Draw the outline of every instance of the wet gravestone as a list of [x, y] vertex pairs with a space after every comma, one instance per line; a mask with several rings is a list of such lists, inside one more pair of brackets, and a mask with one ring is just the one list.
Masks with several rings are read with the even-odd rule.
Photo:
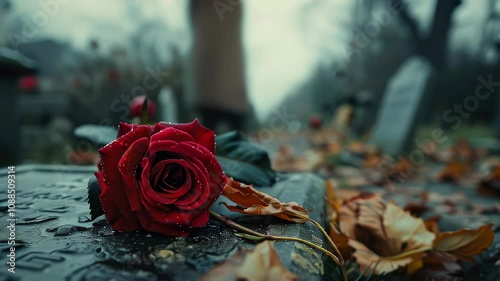
[[23, 75], [33, 74], [35, 71], [35, 65], [33, 61], [19, 54], [12, 50], [4, 48], [0, 48], [0, 120], [3, 120], [2, 131], [0, 135], [0, 167], [15, 164], [18, 160], [18, 155], [20, 139], [20, 121], [18, 103], [18, 95], [19, 90], [17, 84], [19, 78]]
[[395, 156], [408, 148], [411, 142], [417, 120], [422, 111], [424, 101], [431, 85], [430, 80], [433, 74], [433, 70], [430, 64], [425, 59], [418, 57], [414, 57], [407, 60], [398, 70], [388, 83], [373, 130], [372, 142], [382, 148], [383, 151], [391, 155]]
[[[16, 167], [16, 201], [15, 212], [17, 219], [15, 230], [15, 274], [8, 272], [6, 261], [10, 250], [7, 241], [9, 233], [7, 217], [3, 215], [0, 221], [0, 240], [2, 261], [0, 280], [90, 280], [194, 280], [238, 251], [241, 247], [252, 248], [256, 244], [234, 236], [235, 231], [212, 218], [206, 227], [195, 230], [189, 237], [167, 237], [142, 231], [119, 233], [113, 231], [103, 217], [91, 222], [86, 198], [87, 184], [96, 167], [33, 165]], [[273, 187], [260, 188], [283, 201], [296, 201], [310, 211], [312, 219], [323, 221], [324, 209], [324, 181], [311, 174], [283, 174]], [[275, 247], [285, 267], [299, 276], [301, 280], [339, 280], [337, 270], [325, 255], [292, 242], [275, 242]], [[229, 212], [219, 203], [226, 199], [222, 198], [212, 206], [212, 210], [227, 216], [241, 224], [264, 233], [300, 237], [326, 246], [320, 232], [309, 224], [292, 224], [273, 217], [249, 216]], [[5, 214], [9, 208], [6, 196], [1, 196], [0, 209]], [[7, 182], [7, 169], [3, 168], [0, 174], [0, 182]], [[317, 274], [324, 270], [329, 274]]]

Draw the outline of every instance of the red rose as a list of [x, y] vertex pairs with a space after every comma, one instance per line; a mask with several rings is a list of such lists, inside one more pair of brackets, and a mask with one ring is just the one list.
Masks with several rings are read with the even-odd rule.
[[213, 131], [201, 125], [196, 120], [190, 123], [182, 124], [158, 123], [153, 126], [120, 123], [117, 139], [99, 150], [100, 154], [99, 171], [95, 173], [101, 187], [100, 201], [107, 220], [114, 230], [122, 232], [142, 229], [171, 236], [187, 236], [193, 228], [205, 226], [209, 218], [209, 207], [216, 201], [227, 181], [226, 177], [215, 157], [215, 136]]
[[[137, 96], [130, 102], [129, 107], [129, 114], [131, 118], [139, 117], [139, 119], [142, 115], [142, 110], [143, 104], [146, 98], [146, 96]], [[155, 116], [156, 114], [157, 108], [155, 103], [150, 100], [148, 100], [148, 116], [151, 118]]]
[[318, 115], [315, 115], [311, 116], [309, 121], [310, 125], [311, 128], [316, 129], [320, 128], [322, 124], [322, 119]]
[[19, 85], [22, 91], [27, 92], [34, 92], [38, 87], [38, 81], [37, 77], [33, 76], [26, 76], [19, 79]]

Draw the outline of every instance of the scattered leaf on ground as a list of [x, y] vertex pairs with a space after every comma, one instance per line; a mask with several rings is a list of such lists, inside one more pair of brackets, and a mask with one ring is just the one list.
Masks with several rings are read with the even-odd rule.
[[463, 229], [453, 232], [445, 232], [438, 234], [434, 242], [434, 249], [440, 251], [449, 253], [462, 260], [473, 262], [473, 256], [479, 254], [488, 248], [492, 244], [494, 237], [494, 233], [492, 229], [492, 224], [488, 224], [482, 226], [475, 230]]
[[442, 181], [443, 182], [458, 182], [460, 178], [464, 176], [469, 169], [469, 166], [465, 163], [457, 161], [451, 161], [446, 164], [446, 165], [440, 172], [438, 175], [438, 180]]
[[348, 245], [354, 249], [353, 256], [360, 265], [361, 271], [378, 263], [375, 269], [375, 274], [391, 272], [401, 267], [407, 266], [411, 263], [417, 261], [423, 257], [424, 252], [431, 249], [435, 234], [427, 230], [423, 220], [412, 216], [393, 203], [385, 204], [379, 196], [373, 195], [365, 195], [345, 201], [339, 212], [340, 229], [348, 237]]
[[253, 250], [249, 251], [243, 249], [239, 251], [227, 260], [217, 265], [204, 275], [200, 277], [199, 281], [233, 281], [237, 280], [256, 281], [266, 281], [270, 280], [289, 281], [298, 281], [299, 279], [296, 275], [286, 269], [281, 263], [280, 258], [271, 241], [265, 241], [258, 244]]

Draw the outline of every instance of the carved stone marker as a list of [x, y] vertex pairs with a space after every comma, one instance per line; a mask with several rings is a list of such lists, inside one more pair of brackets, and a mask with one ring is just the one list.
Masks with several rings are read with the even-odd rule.
[[[255, 244], [234, 235], [236, 231], [211, 218], [207, 226], [196, 230], [188, 237], [168, 237], [142, 231], [127, 233], [114, 232], [103, 217], [91, 222], [86, 197], [88, 181], [96, 167], [35, 165], [16, 167], [16, 275], [7, 272], [5, 263], [0, 275], [0, 280], [146, 280], [196, 280], [215, 265], [233, 255], [240, 247], [253, 248]], [[311, 211], [310, 216], [319, 222], [324, 220], [324, 180], [311, 174], [286, 174], [271, 188], [267, 187], [260, 189], [284, 201], [295, 201]], [[275, 242], [275, 247], [285, 267], [299, 276], [301, 280], [339, 280], [338, 272], [330, 259], [318, 252], [291, 242]], [[249, 216], [229, 212], [220, 202], [226, 199], [221, 197], [211, 208], [241, 224], [264, 233], [300, 237], [326, 246], [322, 234], [310, 224], [293, 224], [273, 217]], [[1, 250], [4, 262], [10, 246], [6, 243], [9, 232], [6, 218], [0, 221]], [[7, 197], [0, 198], [0, 210], [6, 214], [8, 207]], [[7, 169], [0, 170], [0, 181], [7, 183]], [[324, 266], [325, 276], [310, 271], [317, 268], [320, 273]]]
[[422, 108], [423, 101], [426, 99], [425, 94], [428, 92], [429, 80], [432, 76], [433, 70], [431, 66], [425, 59], [418, 57], [414, 57], [409, 59], [402, 65], [394, 76], [389, 82], [385, 93], [382, 102], [373, 130], [372, 142], [382, 148], [385, 153], [395, 156], [408, 148], [412, 138], [417, 120]]

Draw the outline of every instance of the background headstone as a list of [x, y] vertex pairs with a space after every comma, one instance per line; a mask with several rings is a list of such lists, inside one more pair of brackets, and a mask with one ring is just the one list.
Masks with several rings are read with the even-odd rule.
[[158, 98], [158, 102], [160, 109], [159, 121], [162, 121], [175, 123], [179, 122], [178, 113], [179, 104], [175, 95], [172, 89], [168, 87], [163, 87], [160, 91]]
[[2, 120], [2, 132], [0, 135], [0, 167], [16, 164], [18, 160], [20, 137], [20, 122], [18, 104], [18, 97], [19, 91], [17, 83], [20, 76], [35, 73], [35, 63], [31, 60], [18, 54], [12, 50], [4, 48], [0, 48], [0, 120]]
[[399, 153], [408, 148], [415, 129], [416, 122], [425, 102], [425, 94], [429, 92], [430, 80], [433, 74], [433, 70], [430, 64], [424, 58], [414, 57], [409, 59], [402, 65], [394, 76], [389, 82], [383, 98], [381, 107], [376, 120], [373, 130], [372, 142], [382, 148], [384, 152], [394, 156]]

